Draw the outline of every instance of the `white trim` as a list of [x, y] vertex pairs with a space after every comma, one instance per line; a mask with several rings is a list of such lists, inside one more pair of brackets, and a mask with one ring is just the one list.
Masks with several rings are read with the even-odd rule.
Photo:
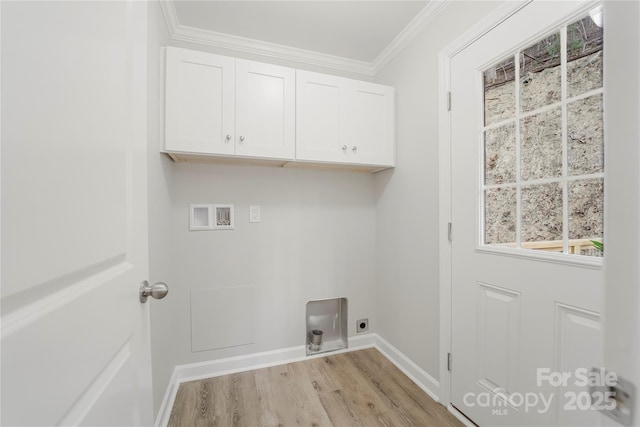
[[252, 54], [260, 55], [271, 58], [280, 59], [336, 69], [343, 71], [373, 76], [371, 64], [365, 62], [311, 51], [257, 40], [179, 25], [172, 31], [171, 39], [177, 40], [222, 48]]
[[372, 62], [361, 61], [283, 45], [186, 26], [180, 25], [173, 0], [160, 0], [160, 4], [171, 39], [211, 46], [247, 53], [323, 67], [370, 76], [374, 76], [388, 63], [440, 13], [451, 0], [442, 0], [430, 1], [418, 14]]
[[465, 49], [493, 29], [534, 0], [507, 0], [459, 37], [446, 47], [440, 51], [439, 56], [449, 59]]
[[451, 0], [435, 0], [429, 2], [419, 13], [395, 38], [374, 60], [371, 64], [373, 75], [377, 74], [401, 51], [430, 23], [435, 19]]
[[174, 2], [170, 0], [160, 0], [159, 3], [163, 15], [171, 38], [173, 35], [174, 30], [178, 25], [178, 20]]
[[467, 427], [477, 427], [477, 425], [475, 424], [470, 420], [461, 412], [456, 408], [450, 404], [447, 407], [448, 411], [457, 419]]
[[264, 352], [210, 361], [181, 365], [175, 367], [156, 418], [154, 426], [159, 427], [167, 426], [178, 389], [181, 383], [196, 380], [214, 377], [301, 361], [335, 354], [349, 352], [369, 348], [375, 348], [379, 351], [433, 399], [438, 403], [439, 382], [376, 333], [370, 333], [349, 337], [349, 348], [328, 353], [321, 353], [306, 357], [304, 345]]
[[154, 423], [154, 427], [167, 426], [169, 421], [171, 412], [180, 383], [178, 381], [177, 376], [176, 367], [173, 372], [170, 379], [159, 409]]
[[397, 349], [381, 337], [376, 334], [376, 343], [375, 348], [379, 351], [426, 393], [435, 401], [439, 402], [439, 396], [433, 390], [438, 390], [440, 386], [438, 381], [411, 360]]
[[494, 246], [485, 245], [476, 247], [474, 252], [479, 253], [491, 254], [542, 262], [566, 265], [571, 266], [576, 266], [598, 270], [602, 270], [603, 264], [603, 258], [563, 253], [559, 253], [518, 248], [503, 247], [498, 245]]
[[[450, 113], [447, 107], [448, 92], [450, 91], [450, 64], [453, 57], [531, 2], [532, 0], [524, 1], [509, 1], [505, 2], [450, 44], [439, 52], [438, 58], [439, 64], [439, 209], [439, 227], [441, 231], [439, 241], [440, 339], [439, 343], [440, 359], [439, 368], [440, 388], [439, 401], [445, 405], [450, 405], [450, 373], [447, 366], [447, 353], [451, 351], [451, 245], [447, 237], [448, 224], [451, 220], [451, 198]], [[455, 224], [452, 224], [452, 235], [455, 239]]]

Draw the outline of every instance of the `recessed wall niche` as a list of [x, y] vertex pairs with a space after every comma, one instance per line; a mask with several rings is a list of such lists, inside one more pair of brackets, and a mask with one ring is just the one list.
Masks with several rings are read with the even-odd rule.
[[347, 298], [332, 298], [330, 299], [309, 301], [306, 306], [306, 354], [308, 355], [333, 351], [348, 348], [348, 333], [347, 329], [348, 321], [348, 303]]
[[235, 225], [234, 218], [234, 205], [230, 204], [190, 204], [189, 208], [190, 216], [190, 231], [215, 230], [234, 229]]

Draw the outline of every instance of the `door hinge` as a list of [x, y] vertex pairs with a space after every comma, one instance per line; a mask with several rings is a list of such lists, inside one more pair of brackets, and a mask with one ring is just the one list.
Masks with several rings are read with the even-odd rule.
[[451, 353], [447, 353], [447, 370], [450, 372], [452, 369], [452, 355]]
[[447, 110], [450, 111], [451, 111], [452, 106], [451, 97], [451, 91], [447, 92]]
[[452, 224], [450, 221], [448, 224], [448, 232], [447, 230], [448, 236], [448, 241], [451, 242], [452, 242]]
[[[592, 402], [602, 402], [605, 404], [593, 403], [592, 408], [602, 411], [606, 415], [625, 426], [638, 425], [634, 423], [634, 404], [636, 396], [635, 386], [631, 382], [604, 368], [594, 368], [590, 372], [593, 383], [590, 383], [588, 392], [592, 397]], [[609, 385], [609, 378], [616, 379]]]

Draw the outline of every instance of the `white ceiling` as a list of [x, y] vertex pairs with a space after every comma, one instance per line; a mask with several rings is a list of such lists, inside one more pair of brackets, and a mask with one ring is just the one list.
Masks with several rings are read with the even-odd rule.
[[163, 10], [173, 39], [196, 42], [321, 65], [367, 74], [374, 74], [376, 65], [393, 55], [429, 21], [436, 15], [446, 2], [445, 0], [364, 0], [346, 1], [326, 0], [322, 1], [306, 0], [293, 1], [201, 0], [163, 0]]
[[325, 54], [367, 62], [372, 62], [378, 56], [427, 4], [428, 0], [412, 1], [193, 1], [182, 0], [175, 3], [176, 12], [179, 24], [200, 29], [268, 42]]

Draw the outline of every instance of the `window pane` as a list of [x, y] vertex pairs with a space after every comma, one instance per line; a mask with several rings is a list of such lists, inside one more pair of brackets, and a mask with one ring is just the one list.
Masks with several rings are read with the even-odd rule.
[[583, 255], [598, 256], [602, 256], [601, 252], [588, 242], [575, 242], [575, 239], [597, 240], [602, 243], [603, 233], [603, 217], [604, 195], [604, 186], [603, 179], [587, 179], [570, 182], [568, 186], [569, 210], [569, 235], [570, 243], [576, 243], [579, 248], [575, 253], [579, 253]]
[[521, 120], [521, 176], [523, 180], [560, 177], [562, 172], [562, 124], [561, 107], [552, 110], [527, 117]]
[[561, 100], [560, 36], [556, 33], [540, 41], [521, 52], [520, 57], [520, 103], [522, 112], [530, 111]]
[[568, 166], [569, 176], [582, 175], [602, 172], [604, 168], [603, 118], [602, 103], [602, 95], [599, 94], [570, 103], [567, 110]]
[[[521, 199], [522, 197], [522, 248], [528, 248], [557, 251], [562, 250], [563, 199], [561, 186], [557, 183], [527, 186], [522, 188]], [[527, 244], [527, 242], [544, 242], [540, 244]]]
[[513, 56], [499, 64], [490, 68], [483, 73], [484, 89], [484, 109], [485, 125], [496, 123], [500, 121], [514, 117], [515, 113], [515, 57]]
[[515, 182], [516, 175], [515, 170], [515, 123], [510, 124], [485, 131], [485, 184], [498, 184]]
[[603, 34], [603, 29], [599, 26], [588, 16], [583, 19], [576, 22], [568, 26], [567, 31], [567, 93], [569, 97], [577, 96], [588, 91], [602, 87], [602, 76], [603, 64], [602, 60]]
[[501, 188], [489, 189], [485, 191], [485, 244], [514, 243], [516, 240], [516, 192], [515, 188], [510, 187], [508, 188]]
[[550, 251], [595, 256], [603, 256], [597, 247], [603, 239], [604, 147], [603, 114], [603, 36], [601, 17], [601, 5], [588, 12], [588, 16], [558, 26], [557, 31], [522, 49], [512, 51], [512, 56], [483, 71], [483, 88], [484, 126], [482, 130], [484, 158], [482, 187], [484, 218], [484, 244]]

